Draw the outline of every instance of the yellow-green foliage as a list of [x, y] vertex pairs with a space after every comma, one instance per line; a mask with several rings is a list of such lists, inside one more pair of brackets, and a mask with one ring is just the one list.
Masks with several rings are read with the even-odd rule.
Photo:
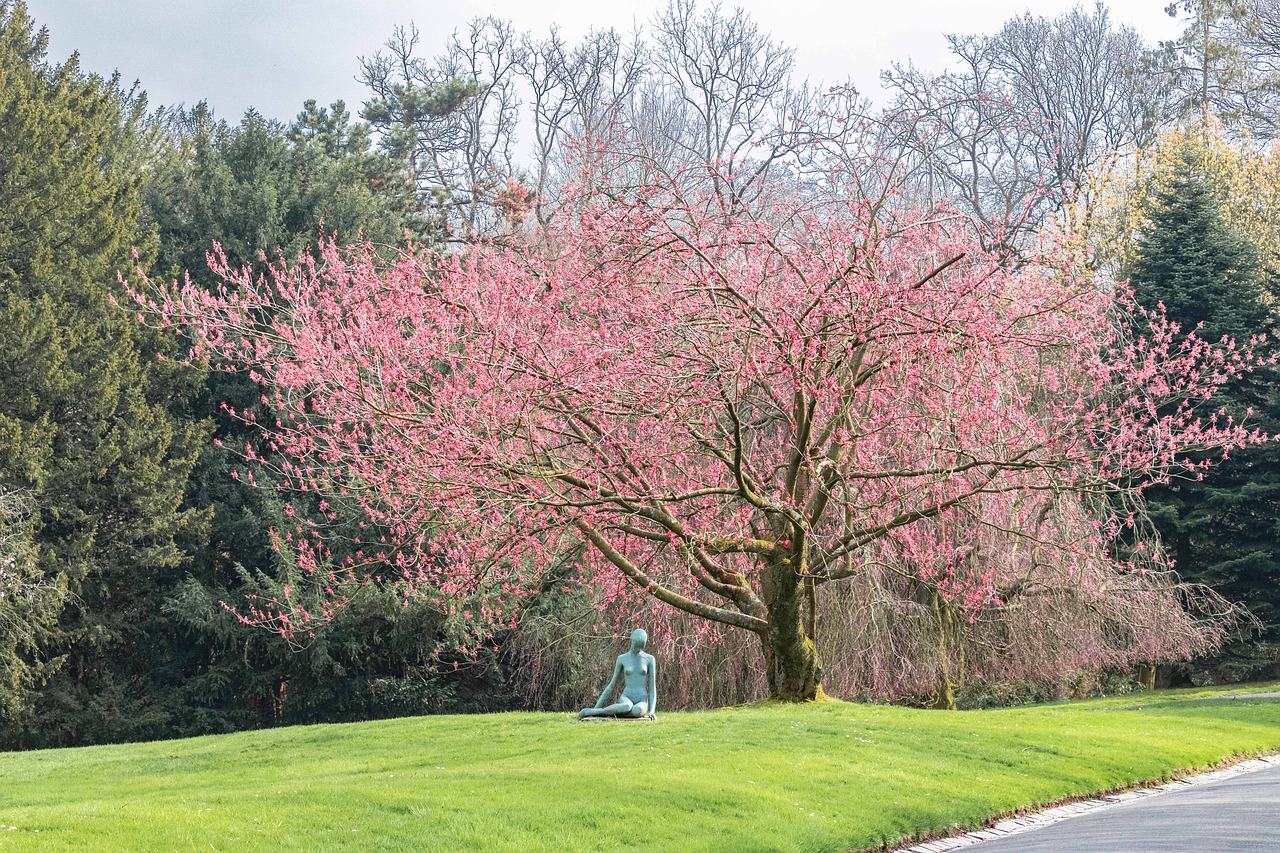
[[1174, 130], [1159, 138], [1153, 146], [1116, 159], [1105, 173], [1094, 177], [1092, 194], [1065, 210], [1063, 218], [1071, 223], [1080, 246], [1088, 251], [1096, 267], [1112, 271], [1125, 268], [1132, 259], [1135, 236], [1140, 232], [1158, 188], [1176, 172], [1177, 165], [1187, 153], [1205, 165], [1205, 171], [1215, 182], [1227, 222], [1257, 247], [1269, 272], [1280, 273], [1280, 144], [1267, 151], [1227, 140], [1215, 128], [1207, 132], [1197, 127]]

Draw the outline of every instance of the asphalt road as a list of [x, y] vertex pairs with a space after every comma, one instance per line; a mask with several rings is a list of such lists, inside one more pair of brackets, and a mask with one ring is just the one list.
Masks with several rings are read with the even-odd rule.
[[1280, 853], [1280, 766], [1170, 792], [1072, 817], [1060, 822], [962, 848], [977, 853], [1184, 853]]

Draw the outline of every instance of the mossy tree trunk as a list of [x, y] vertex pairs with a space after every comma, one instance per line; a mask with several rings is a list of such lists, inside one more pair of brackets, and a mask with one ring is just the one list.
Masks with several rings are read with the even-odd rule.
[[806, 632], [803, 614], [806, 601], [806, 586], [802, 556], [797, 557], [780, 556], [770, 561], [764, 570], [762, 580], [763, 599], [768, 613], [768, 626], [761, 632], [770, 698], [783, 701], [812, 701], [822, 698], [820, 663], [814, 641]]
[[[955, 689], [964, 685], [964, 663], [962, 641], [962, 626], [954, 606], [935, 589], [930, 592], [930, 603], [938, 633], [938, 652], [939, 658], [938, 689], [931, 704], [933, 708], [943, 710], [956, 710]], [[953, 670], [952, 661], [953, 649], [958, 656], [958, 664]]]

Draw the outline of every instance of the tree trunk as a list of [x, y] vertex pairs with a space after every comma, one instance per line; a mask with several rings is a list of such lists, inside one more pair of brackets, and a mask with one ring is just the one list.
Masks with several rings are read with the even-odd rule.
[[1150, 663], [1145, 663], [1137, 665], [1137, 679], [1143, 688], [1150, 690], [1155, 690], [1156, 669], [1155, 665]]
[[768, 627], [761, 635], [763, 645], [770, 698], [790, 702], [814, 701], [824, 697], [821, 687], [821, 669], [815, 644], [805, 633], [802, 606], [805, 599], [803, 578], [788, 559], [778, 559], [765, 567], [762, 588], [763, 597], [768, 613]]
[[957, 711], [953, 684], [950, 679], [945, 663], [940, 675], [939, 688], [930, 705], [931, 709]]
[[[954, 691], [963, 680], [963, 658], [958, 636], [959, 631], [955, 612], [951, 605], [946, 603], [935, 588], [930, 595], [930, 603], [938, 631], [939, 677], [939, 687], [932, 704], [933, 708], [941, 710], [957, 710]], [[954, 679], [951, 666], [951, 652], [954, 647], [960, 652], [960, 679]]]

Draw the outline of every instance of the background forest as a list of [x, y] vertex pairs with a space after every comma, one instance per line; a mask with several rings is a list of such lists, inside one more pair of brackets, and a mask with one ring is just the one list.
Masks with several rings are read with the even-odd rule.
[[[949, 36], [959, 70], [942, 76], [906, 63], [884, 72], [884, 105], [793, 77], [793, 53], [739, 12], [674, 0], [634, 36], [599, 30], [575, 44], [488, 18], [430, 49], [413, 28], [395, 30], [381, 54], [361, 58], [364, 105], [307, 101], [288, 123], [250, 112], [231, 124], [205, 104], [153, 110], [142, 90], [46, 54], [47, 37], [20, 2], [0, 0], [0, 748], [31, 748], [164, 738], [297, 723], [519, 708], [569, 709], [591, 702], [629, 624], [574, 581], [581, 567], [569, 558], [491, 642], [464, 654], [468, 633], [458, 604], [442, 593], [405, 600], [373, 583], [311, 637], [285, 637], [239, 618], [247, 598], [278, 599], [303, 571], [283, 531], [303, 520], [336, 531], [362, 529], [365, 519], [284, 488], [272, 451], [243, 413], [268, 421], [280, 414], [249, 378], [187, 364], [187, 344], [120, 307], [140, 276], [217, 287], [206, 256], [216, 243], [232, 268], [310, 252], [325, 234], [390, 255], [411, 242], [450, 252], [479, 237], [501, 243], [551, 220], [573, 171], [574, 141], [624, 125], [654, 161], [750, 165], [735, 193], [756, 193], [786, 150], [769, 147], [775, 127], [822, 123], [833, 97], [886, 132], [903, 169], [902, 195], [927, 203], [948, 202], [1013, 254], [1058, 236], [1083, 253], [1100, 281], [1129, 281], [1139, 306], [1164, 305], [1172, 320], [1214, 342], [1227, 335], [1272, 356], [1280, 256], [1280, 10], [1277, 0], [1192, 0], [1169, 7], [1187, 25], [1182, 39], [1154, 46], [1111, 22], [1102, 4], [1049, 19], [1025, 14], [992, 33]], [[1037, 576], [1038, 599], [1007, 588], [998, 601], [960, 617], [937, 588], [883, 560], [811, 604], [828, 692], [843, 697], [967, 707], [1131, 687], [1280, 677], [1280, 448], [1273, 442], [1237, 450], [1202, 476], [1151, 486], [1127, 513], [1131, 544], [1159, 542], [1181, 580], [1168, 600], [1189, 635], [1212, 623], [1219, 645], [1188, 641], [1190, 660], [1148, 659], [1125, 607], [1076, 595], [1065, 580]], [[664, 707], [704, 707], [758, 699], [765, 683], [756, 657], [675, 616], [659, 649]], [[1270, 433], [1280, 432], [1280, 389], [1270, 366], [1220, 387], [1213, 406]]]

